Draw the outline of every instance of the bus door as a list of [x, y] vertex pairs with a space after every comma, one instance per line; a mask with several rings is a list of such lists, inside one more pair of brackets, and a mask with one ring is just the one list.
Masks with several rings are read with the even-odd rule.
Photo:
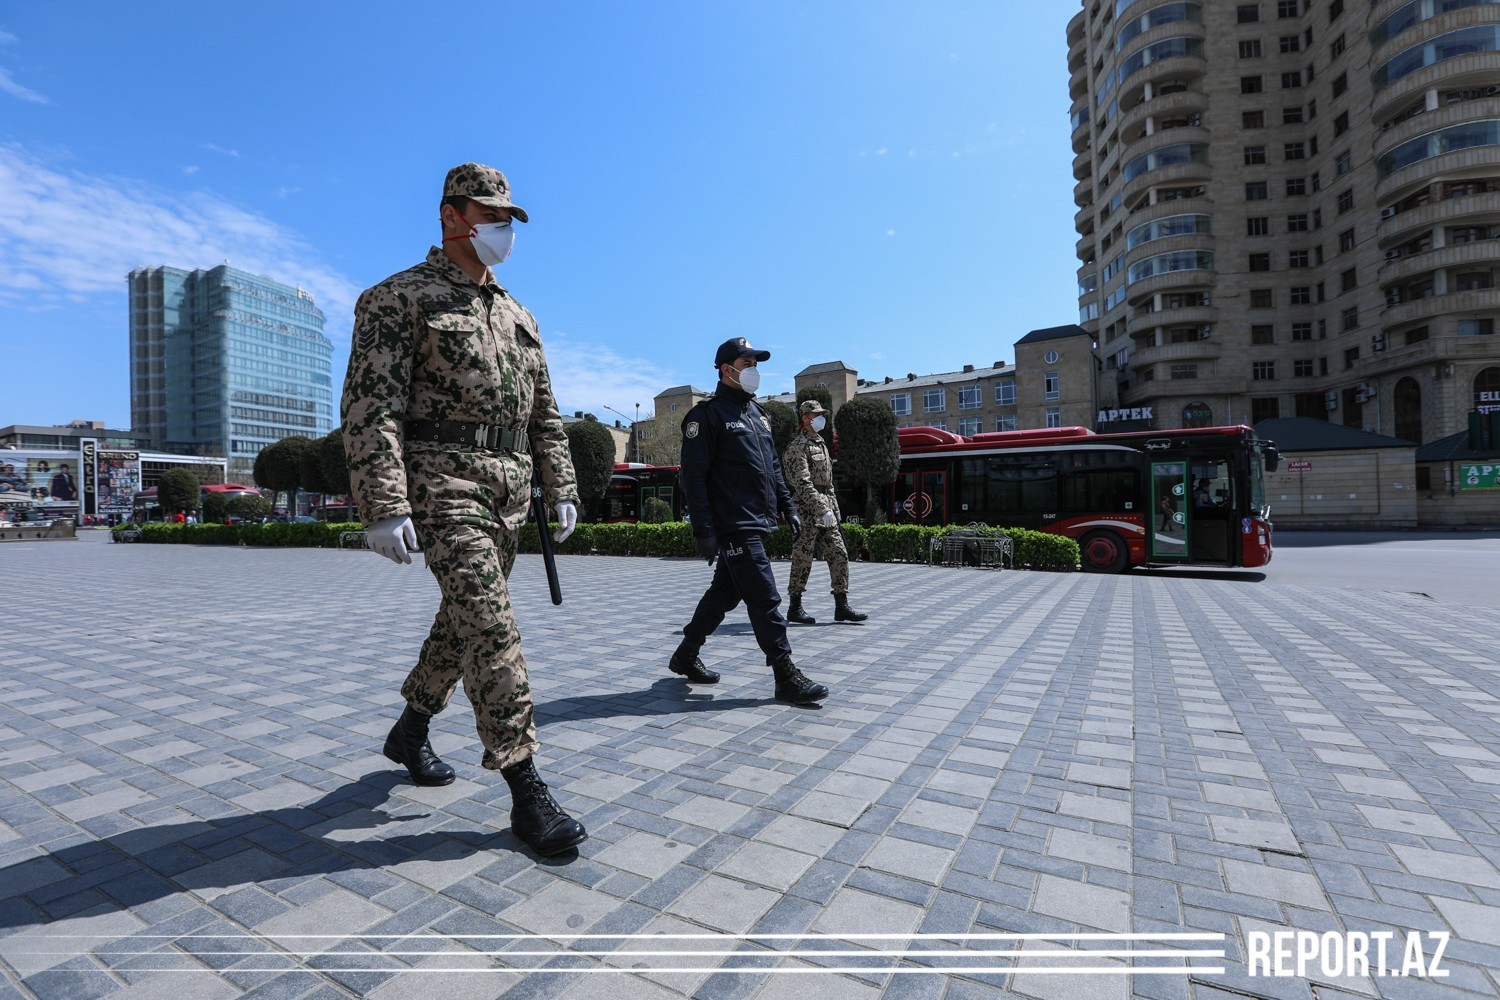
[[657, 486], [643, 486], [641, 492], [640, 514], [645, 514], [646, 499], [654, 497], [664, 502], [675, 518], [678, 510], [674, 505], [674, 487], [670, 485], [659, 485]]
[[1186, 560], [1189, 552], [1188, 545], [1191, 527], [1188, 471], [1186, 462], [1151, 462], [1151, 484], [1150, 559]]
[[892, 523], [946, 524], [946, 470], [923, 470], [900, 473], [892, 486]]

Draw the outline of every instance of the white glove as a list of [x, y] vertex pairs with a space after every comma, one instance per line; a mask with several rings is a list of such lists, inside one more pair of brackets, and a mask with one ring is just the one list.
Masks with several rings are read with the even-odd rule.
[[366, 540], [370, 549], [397, 563], [408, 564], [412, 562], [409, 552], [418, 550], [417, 538], [413, 524], [409, 516], [404, 515], [381, 520], [366, 528]]
[[832, 528], [836, 527], [838, 523], [836, 515], [831, 511], [827, 511], [822, 515], [821, 524], [821, 528]]
[[553, 536], [555, 542], [560, 543], [565, 541], [575, 530], [577, 521], [577, 507], [572, 501], [562, 501], [556, 505], [556, 512], [560, 526]]

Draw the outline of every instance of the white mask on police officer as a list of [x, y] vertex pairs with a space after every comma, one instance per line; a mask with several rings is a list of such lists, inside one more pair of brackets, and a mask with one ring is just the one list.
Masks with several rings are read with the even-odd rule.
[[810, 423], [811, 429], [816, 433], [821, 433], [826, 426], [826, 421], [823, 416], [819, 415], [813, 417]]
[[758, 369], [752, 366], [736, 372], [736, 377], [739, 387], [748, 394], [755, 395], [759, 387], [760, 381], [760, 375]]
[[476, 224], [471, 228], [471, 236], [478, 259], [486, 266], [492, 266], [504, 262], [510, 254], [514, 243], [515, 234], [512, 222]]

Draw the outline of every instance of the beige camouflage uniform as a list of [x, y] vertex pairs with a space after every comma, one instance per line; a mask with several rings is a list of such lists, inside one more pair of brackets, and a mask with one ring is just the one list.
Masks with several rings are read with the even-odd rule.
[[[534, 455], [549, 505], [578, 500], [574, 472], [534, 317], [487, 274], [484, 284], [477, 283], [435, 246], [425, 261], [366, 290], [357, 303], [350, 361], [342, 399], [343, 433], [352, 486], [364, 524], [409, 514], [443, 599], [418, 661], [402, 687], [402, 695], [416, 710], [433, 715], [446, 707], [461, 677], [472, 704], [486, 768], [499, 769], [524, 761], [538, 749], [529, 682], [506, 583], [518, 549], [518, 530], [527, 518]], [[525, 431], [530, 441], [509, 452], [402, 438], [405, 420], [469, 421]]]
[[821, 528], [822, 515], [831, 511], [837, 519], [840, 514], [833, 488], [831, 457], [821, 437], [798, 429], [781, 458], [782, 471], [803, 520], [804, 528], [793, 546], [788, 591], [793, 597], [802, 594], [806, 589], [815, 549], [821, 544], [820, 552], [829, 565], [833, 593], [847, 593], [849, 585], [848, 559], [841, 528]]

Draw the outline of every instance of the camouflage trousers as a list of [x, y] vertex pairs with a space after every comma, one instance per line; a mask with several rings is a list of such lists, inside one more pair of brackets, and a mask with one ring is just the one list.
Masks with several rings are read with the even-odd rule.
[[788, 586], [789, 595], [796, 596], [802, 594], [806, 589], [811, 570], [815, 547], [820, 547], [821, 557], [828, 562], [833, 593], [847, 593], [849, 584], [848, 558], [841, 529], [837, 526], [830, 528], [808, 526], [800, 535], [792, 548], [790, 578]]
[[448, 705], [460, 680], [472, 704], [486, 768], [500, 769], [526, 760], [539, 749], [526, 667], [506, 583], [518, 552], [519, 532], [501, 527], [451, 524], [418, 527], [428, 565], [439, 583], [443, 599], [416, 665], [401, 688], [401, 695], [417, 710], [434, 716]]

